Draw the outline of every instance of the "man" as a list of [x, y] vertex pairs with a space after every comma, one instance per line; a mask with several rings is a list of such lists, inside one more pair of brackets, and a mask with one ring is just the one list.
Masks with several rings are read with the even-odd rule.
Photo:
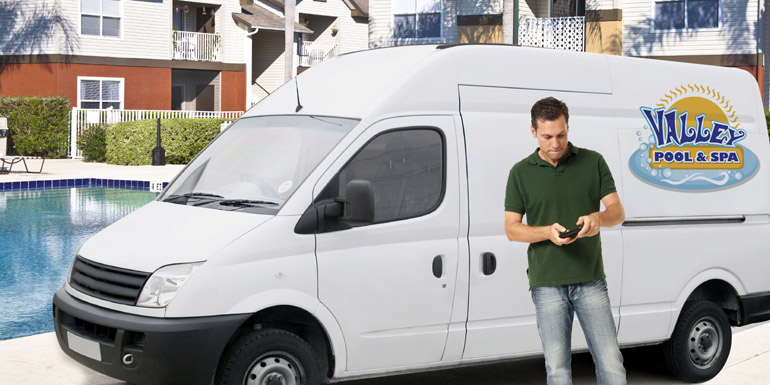
[[[618, 347], [616, 331], [607, 292], [601, 252], [600, 227], [612, 227], [623, 222], [625, 215], [609, 169], [603, 157], [597, 152], [577, 147], [568, 141], [568, 109], [565, 103], [550, 96], [535, 103], [531, 110], [531, 133], [538, 142], [538, 149], [531, 155], [514, 165], [509, 174], [505, 202], [505, 230], [509, 240], [530, 243], [528, 250], [528, 274], [532, 298], [536, 308], [536, 320], [544, 351], [548, 384], [571, 384], [571, 333], [574, 314], [578, 316], [596, 366], [598, 384], [626, 384], [623, 359]], [[559, 234], [567, 230], [566, 224], [571, 229], [582, 226], [577, 235], [570, 238], [560, 238]], [[605, 211], [600, 211], [600, 201], [605, 205]], [[527, 225], [521, 222], [526, 213]]]

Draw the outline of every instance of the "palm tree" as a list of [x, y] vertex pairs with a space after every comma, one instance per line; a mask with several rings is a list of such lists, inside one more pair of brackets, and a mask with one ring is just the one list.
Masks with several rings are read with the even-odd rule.
[[293, 60], [294, 52], [293, 44], [294, 42], [294, 26], [296, 15], [296, 0], [284, 0], [285, 30], [285, 72], [284, 81], [287, 82], [292, 79], [294, 70], [293, 66], [294, 62]]
[[514, 19], [517, 15], [514, 15], [514, 2], [519, 0], [503, 0], [503, 44], [514, 44], [514, 35], [515, 33], [514, 28], [518, 26], [514, 23]]

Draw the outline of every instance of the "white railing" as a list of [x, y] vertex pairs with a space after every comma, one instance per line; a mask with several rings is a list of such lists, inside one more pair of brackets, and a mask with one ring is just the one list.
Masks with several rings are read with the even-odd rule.
[[215, 62], [222, 62], [222, 57], [221, 50], [222, 46], [221, 35], [217, 33], [202, 33], [182, 31], [173, 31], [172, 40], [172, 58], [176, 60], [210, 61]]
[[309, 67], [336, 56], [337, 46], [336, 44], [323, 44], [312, 42], [303, 42], [299, 47], [298, 57], [300, 66]]
[[584, 51], [585, 21], [585, 17], [580, 16], [576, 17], [533, 18], [524, 18], [520, 19], [519, 30], [519, 44], [525, 46], [532, 46], [574, 51]]
[[77, 141], [78, 137], [84, 134], [86, 130], [92, 127], [102, 125], [107, 126], [122, 122], [147, 119], [213, 118], [218, 119], [225, 119], [231, 122], [235, 120], [243, 114], [243, 111], [190, 111], [168, 110], [113, 110], [83, 109], [75, 107], [71, 112], [70, 137], [70, 147], [68, 153], [68, 157], [75, 158], [82, 158], [82, 155], [77, 146]]

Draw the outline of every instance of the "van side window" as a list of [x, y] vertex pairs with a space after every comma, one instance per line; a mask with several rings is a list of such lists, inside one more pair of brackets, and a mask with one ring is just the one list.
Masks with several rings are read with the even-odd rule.
[[375, 208], [374, 224], [415, 217], [431, 212], [439, 205], [444, 189], [444, 143], [442, 135], [437, 130], [427, 129], [410, 129], [383, 133], [368, 143], [339, 173], [339, 191], [343, 193], [348, 182], [355, 179], [362, 179], [370, 181], [373, 188]]

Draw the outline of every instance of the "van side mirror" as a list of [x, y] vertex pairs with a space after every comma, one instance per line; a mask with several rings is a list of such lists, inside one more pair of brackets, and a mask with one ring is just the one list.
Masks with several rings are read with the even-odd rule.
[[357, 179], [349, 182], [346, 187], [344, 201], [344, 214], [342, 219], [346, 222], [354, 225], [359, 224], [366, 224], [374, 222], [374, 194], [371, 182], [366, 180]]
[[[347, 184], [344, 197], [330, 198], [330, 191], [325, 191], [320, 194], [327, 197], [311, 204], [295, 225], [294, 233], [301, 234], [324, 233], [349, 229], [354, 225], [368, 224], [374, 222], [374, 198], [373, 189], [370, 182], [365, 180], [352, 180]], [[336, 184], [334, 189], [336, 194]]]

